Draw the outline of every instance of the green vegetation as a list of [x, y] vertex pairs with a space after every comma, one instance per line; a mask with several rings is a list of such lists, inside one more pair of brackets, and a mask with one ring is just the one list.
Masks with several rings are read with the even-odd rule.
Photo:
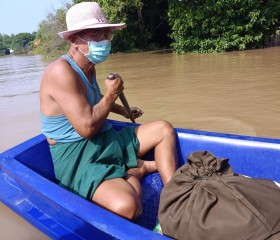
[[32, 42], [35, 38], [36, 37], [36, 33], [35, 32], [31, 34], [29, 33], [20, 33], [16, 35], [13, 35], [9, 36], [4, 34], [0, 34], [0, 56], [2, 55], [6, 55], [10, 54], [10, 50], [11, 48], [14, 52], [14, 54], [26, 54], [31, 50], [32, 46]]
[[67, 29], [65, 19], [65, 15], [67, 10], [72, 5], [66, 5], [65, 8], [58, 9], [55, 14], [51, 13], [49, 13], [46, 19], [41, 22], [40, 22], [37, 33], [36, 38], [33, 44], [34, 45], [33, 50], [35, 54], [39, 54], [47, 56], [51, 56], [56, 55], [61, 52], [65, 52], [68, 47], [68, 42], [64, 41], [59, 37], [58, 32], [64, 31]]
[[[98, 0], [98, 2], [102, 8], [105, 14], [109, 17], [109, 21], [115, 23], [122, 22], [126, 23], [126, 27], [120, 31], [116, 31], [116, 35], [113, 41], [112, 48], [112, 52], [129, 52], [153, 50], [161, 48], [169, 48], [171, 41], [169, 37], [171, 30], [169, 26], [167, 17], [168, 3], [166, 0]], [[76, 3], [83, 1], [74, 1]]]
[[10, 53], [9, 49], [11, 45], [11, 37], [7, 36], [9, 35], [4, 35], [0, 34], [0, 56], [5, 55], [11, 54]]
[[[147, 51], [172, 47], [174, 53], [181, 54], [189, 52], [196, 52], [203, 53], [227, 51], [251, 49], [265, 47], [265, 40], [275, 34], [280, 25], [280, 0], [274, 0], [158, 0], [96, 0], [100, 5], [105, 13], [109, 18], [109, 22], [125, 22], [126, 26], [123, 30], [117, 31], [112, 45], [112, 52], [124, 52]], [[63, 8], [59, 9], [54, 13], [49, 13], [46, 19], [39, 23], [38, 29], [37, 33], [22, 33], [10, 36], [0, 34], [0, 55], [8, 54], [11, 47], [15, 54], [27, 53], [31, 51], [36, 54], [41, 54], [47, 56], [55, 56], [68, 50], [68, 43], [59, 38], [57, 33], [66, 30], [65, 13], [73, 4], [66, 4]], [[72, 3], [78, 3], [83, 1], [75, 0]]]
[[16, 35], [13, 38], [12, 42], [11, 47], [14, 51], [15, 54], [26, 54], [30, 51], [32, 46], [31, 45], [32, 41], [35, 39], [36, 35], [36, 33], [31, 34], [29, 33], [20, 33]]
[[203, 53], [250, 49], [265, 47], [265, 39], [276, 33], [276, 29], [280, 26], [280, 0], [188, 0], [169, 0], [169, 22], [172, 28], [172, 32], [171, 37], [173, 41], [172, 46], [176, 53], [197, 52]]
[[[171, 42], [169, 36], [171, 29], [168, 24], [167, 17], [168, 4], [166, 0], [100, 0], [98, 1], [104, 12], [109, 18], [109, 22], [125, 22], [126, 26], [123, 30], [115, 32], [115, 36], [113, 40], [112, 48], [112, 52], [128, 52], [145, 51], [163, 48], [169, 48]], [[67, 51], [68, 43], [60, 39], [57, 33], [66, 30], [65, 15], [66, 11], [72, 6], [68, 4], [64, 9], [58, 9], [55, 14], [49, 14], [46, 19], [40, 23], [35, 42], [34, 53], [46, 55], [54, 55], [58, 52]], [[83, 2], [75, 0], [74, 3]]]

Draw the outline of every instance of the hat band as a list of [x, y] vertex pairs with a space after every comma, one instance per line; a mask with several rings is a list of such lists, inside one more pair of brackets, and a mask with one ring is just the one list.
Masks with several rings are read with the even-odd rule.
[[82, 29], [92, 25], [99, 24], [108, 23], [108, 20], [105, 18], [93, 18], [86, 20], [78, 23], [71, 26], [66, 26], [68, 27], [68, 31], [79, 29]]

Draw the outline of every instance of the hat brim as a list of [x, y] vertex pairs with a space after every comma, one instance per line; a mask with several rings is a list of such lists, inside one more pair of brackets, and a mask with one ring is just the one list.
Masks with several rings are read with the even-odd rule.
[[125, 25], [125, 23], [114, 24], [106, 23], [99, 23], [101, 24], [96, 24], [89, 26], [87, 26], [83, 28], [76, 29], [60, 32], [58, 34], [61, 38], [65, 40], [69, 40], [69, 37], [74, 34], [82, 31], [88, 29], [95, 29], [104, 28], [108, 28], [113, 31], [114, 30], [120, 29], [124, 27]]

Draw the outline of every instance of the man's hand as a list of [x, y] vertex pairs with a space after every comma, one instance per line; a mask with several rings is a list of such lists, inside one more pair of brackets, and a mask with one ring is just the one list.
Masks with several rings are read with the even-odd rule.
[[116, 100], [120, 94], [121, 93], [122, 93], [124, 89], [123, 82], [122, 78], [117, 74], [113, 75], [115, 76], [114, 80], [106, 79], [105, 80], [105, 85], [107, 92], [106, 90], [106, 95], [113, 96], [114, 98], [114, 100]]
[[[136, 107], [130, 107], [132, 115], [132, 118], [135, 119], [141, 117], [144, 112], [140, 109]], [[126, 110], [124, 108], [123, 112], [123, 116], [126, 118], [129, 118], [129, 116]]]

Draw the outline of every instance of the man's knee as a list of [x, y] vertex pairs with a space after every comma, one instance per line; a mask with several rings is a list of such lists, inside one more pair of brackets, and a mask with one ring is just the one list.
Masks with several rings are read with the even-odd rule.
[[141, 215], [142, 209], [141, 201], [135, 196], [130, 196], [128, 197], [116, 200], [114, 203], [114, 205], [112, 211], [121, 216], [131, 220], [136, 218]]
[[164, 137], [167, 136], [174, 136], [174, 129], [172, 125], [172, 124], [167, 121], [163, 120], [159, 120], [161, 121], [158, 121], [158, 127], [159, 131]]

